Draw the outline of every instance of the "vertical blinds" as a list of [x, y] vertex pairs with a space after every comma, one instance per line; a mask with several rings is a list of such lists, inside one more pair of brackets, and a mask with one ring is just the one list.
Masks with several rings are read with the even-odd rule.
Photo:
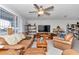
[[[0, 22], [1, 20], [0, 25], [1, 25], [0, 32], [1, 34], [6, 33], [6, 28], [9, 23], [7, 22], [10, 22], [11, 26], [15, 28], [16, 26], [16, 22], [17, 24], [16, 20], [16, 16], [12, 13], [8, 11], [1, 7], [0, 8]], [[14, 30], [15, 32], [15, 29]]]
[[8, 11], [0, 7], [0, 19], [2, 19], [10, 21], [12, 26], [14, 26], [14, 23], [15, 15], [14, 15]]
[[12, 20], [14, 19], [14, 15], [6, 10], [0, 7], [0, 17], [1, 19]]

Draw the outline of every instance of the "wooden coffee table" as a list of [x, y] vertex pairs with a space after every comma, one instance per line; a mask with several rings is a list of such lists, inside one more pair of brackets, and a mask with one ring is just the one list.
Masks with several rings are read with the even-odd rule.
[[45, 50], [46, 52], [47, 50], [47, 40], [46, 42], [45, 38], [43, 42], [40, 42], [40, 38], [38, 38], [37, 41], [37, 48], [44, 48]]

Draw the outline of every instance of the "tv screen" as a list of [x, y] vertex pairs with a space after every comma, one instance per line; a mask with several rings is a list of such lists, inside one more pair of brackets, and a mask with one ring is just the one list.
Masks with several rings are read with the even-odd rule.
[[50, 25], [38, 25], [38, 32], [50, 32]]

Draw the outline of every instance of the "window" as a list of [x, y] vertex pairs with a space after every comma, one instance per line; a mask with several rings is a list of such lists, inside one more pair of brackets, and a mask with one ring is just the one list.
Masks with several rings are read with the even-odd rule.
[[11, 25], [10, 21], [5, 20], [1, 19], [0, 20], [0, 29], [4, 29]]
[[[6, 33], [7, 27], [11, 25], [12, 27], [16, 28], [16, 24], [17, 26], [16, 21], [16, 16], [13, 14], [4, 9], [0, 7], [0, 34], [3, 35], [1, 34], [6, 34], [7, 32]], [[16, 29], [13, 30], [16, 31]]]
[[11, 22], [7, 20], [0, 19], [0, 34], [6, 34], [6, 30], [8, 26], [9, 27], [11, 24]]

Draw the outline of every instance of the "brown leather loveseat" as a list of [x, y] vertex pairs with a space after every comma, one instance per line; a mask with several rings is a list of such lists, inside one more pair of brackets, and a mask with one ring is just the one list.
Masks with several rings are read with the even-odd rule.
[[32, 45], [33, 41], [33, 35], [32, 38], [28, 40], [26, 39], [21, 40], [20, 42], [14, 45], [10, 45], [6, 42], [4, 38], [0, 37], [0, 45], [4, 45], [4, 47], [2, 48], [0, 48], [1, 51], [2, 49], [5, 50], [19, 50], [23, 49], [24, 50], [28, 48]]
[[69, 34], [65, 35], [64, 39], [62, 39], [59, 37], [54, 37], [53, 39], [53, 43], [54, 47], [64, 50], [67, 49], [71, 49], [73, 44], [73, 41], [74, 37], [72, 33], [67, 33]]

